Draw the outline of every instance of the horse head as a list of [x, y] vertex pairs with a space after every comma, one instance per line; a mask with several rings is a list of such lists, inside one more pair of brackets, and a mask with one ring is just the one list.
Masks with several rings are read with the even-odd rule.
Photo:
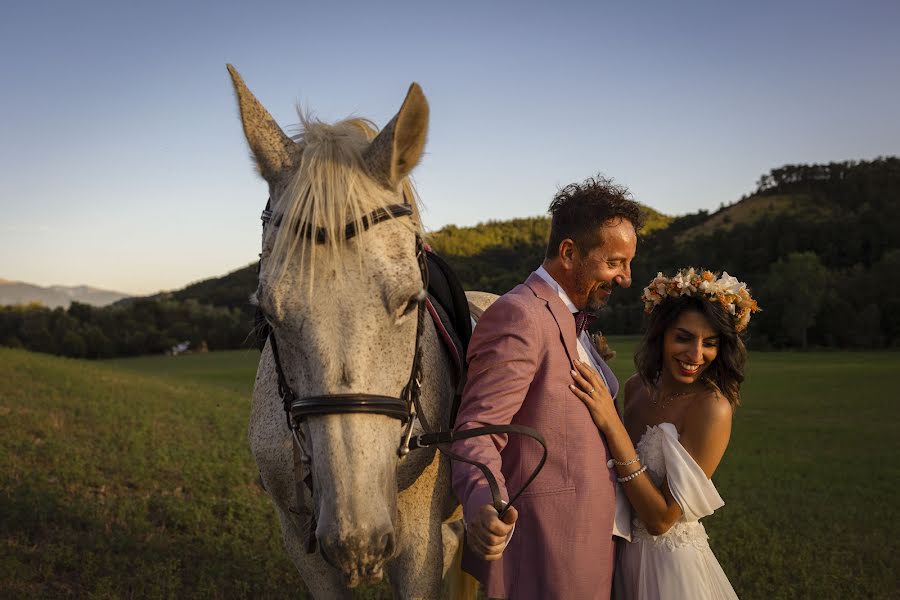
[[[428, 104], [419, 86], [413, 83], [398, 114], [379, 132], [367, 121], [355, 118], [328, 125], [300, 115], [301, 132], [288, 138], [230, 65], [244, 132], [261, 176], [268, 182], [272, 217], [263, 234], [260, 273], [256, 299], [275, 335], [284, 379], [298, 397], [314, 397], [326, 404], [330, 398], [359, 394], [398, 398], [410, 380], [417, 335], [417, 308], [425, 290], [415, 250], [420, 229], [415, 191], [407, 177], [422, 156], [428, 125]], [[390, 415], [359, 412], [326, 412], [304, 416], [298, 432], [311, 465], [316, 532], [324, 558], [346, 575], [350, 584], [380, 579], [384, 563], [396, 552], [397, 447], [404, 424]], [[412, 215], [393, 214], [376, 225], [371, 224], [371, 214], [409, 203]], [[348, 224], [357, 235], [346, 235]]]

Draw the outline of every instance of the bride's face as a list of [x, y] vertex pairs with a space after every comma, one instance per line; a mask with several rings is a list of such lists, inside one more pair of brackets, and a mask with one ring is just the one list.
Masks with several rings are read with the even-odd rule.
[[703, 373], [717, 357], [719, 345], [719, 335], [704, 315], [694, 310], [686, 310], [681, 313], [664, 334], [663, 347], [663, 369], [672, 381], [682, 385], [689, 385], [699, 380]]

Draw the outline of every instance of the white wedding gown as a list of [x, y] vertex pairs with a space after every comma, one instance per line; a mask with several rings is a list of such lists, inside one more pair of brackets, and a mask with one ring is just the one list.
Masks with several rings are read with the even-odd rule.
[[725, 504], [714, 485], [680, 443], [677, 429], [669, 422], [647, 428], [636, 447], [654, 483], [660, 487], [667, 478], [673, 496], [685, 514], [666, 532], [658, 537], [651, 534], [636, 516], [632, 522], [632, 542], [621, 540], [617, 554], [613, 597], [617, 600], [704, 600], [738, 599], [724, 572], [710, 549], [706, 532], [699, 519], [712, 513]]

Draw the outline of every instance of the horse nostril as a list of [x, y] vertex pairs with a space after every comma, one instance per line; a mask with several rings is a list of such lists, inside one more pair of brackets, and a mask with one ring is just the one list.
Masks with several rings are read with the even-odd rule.
[[383, 555], [386, 560], [392, 558], [395, 552], [395, 538], [393, 533], [386, 533], [381, 537], [381, 541], [380, 545], [383, 550]]

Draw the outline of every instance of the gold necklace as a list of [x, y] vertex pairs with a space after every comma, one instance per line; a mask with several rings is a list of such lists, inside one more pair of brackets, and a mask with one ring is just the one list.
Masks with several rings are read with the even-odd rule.
[[661, 410], [667, 408], [673, 399], [693, 393], [691, 391], [687, 391], [675, 392], [663, 398], [660, 397], [661, 395], [658, 388], [655, 387], [650, 397], [650, 404]]

